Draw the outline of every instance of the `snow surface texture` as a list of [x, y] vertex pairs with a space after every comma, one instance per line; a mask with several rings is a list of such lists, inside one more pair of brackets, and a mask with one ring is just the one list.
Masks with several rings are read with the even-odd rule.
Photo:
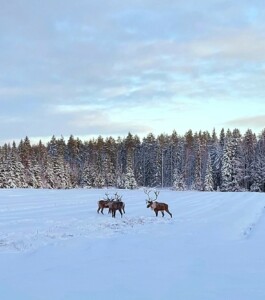
[[161, 189], [158, 200], [169, 204], [169, 209], [173, 215], [172, 220], [169, 215], [155, 217], [154, 211], [147, 209], [143, 189], [135, 190], [117, 190], [126, 204], [126, 214], [121, 218], [118, 211], [114, 220], [106, 209], [103, 215], [97, 213], [97, 202], [107, 191], [111, 196], [117, 189], [101, 190], [94, 189], [50, 190], [17, 189], [13, 190], [0, 190], [0, 262], [1, 266], [0, 281], [0, 300], [65, 300], [130, 299], [134, 300], [177, 299], [228, 300], [265, 299], [265, 199], [263, 193], [178, 192]]

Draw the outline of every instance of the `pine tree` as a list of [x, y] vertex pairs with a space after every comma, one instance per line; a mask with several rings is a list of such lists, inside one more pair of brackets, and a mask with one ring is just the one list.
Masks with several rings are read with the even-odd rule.
[[0, 165], [0, 187], [3, 188], [24, 188], [28, 187], [27, 183], [25, 179], [24, 172], [25, 169], [18, 156], [14, 148], [8, 153], [6, 158], [2, 158]]
[[52, 161], [53, 165], [53, 170], [54, 182], [55, 188], [63, 189], [73, 187], [71, 186], [70, 175], [70, 170], [69, 166], [64, 160], [61, 154], [57, 156], [53, 157]]
[[148, 134], [141, 143], [139, 138], [129, 133], [125, 139], [109, 137], [105, 140], [101, 137], [82, 142], [71, 135], [66, 145], [63, 137], [57, 139], [53, 136], [46, 146], [40, 142], [32, 146], [28, 137], [20, 141], [19, 146], [7, 144], [0, 146], [0, 187], [5, 188], [27, 187], [38, 188], [103, 187], [115, 186], [125, 188], [134, 188], [138, 186], [161, 186], [172, 187], [178, 190], [188, 189], [205, 190], [224, 190], [231, 191], [248, 190], [265, 192], [265, 130], [257, 137], [251, 130], [247, 130], [243, 137], [238, 129], [232, 130], [228, 129], [226, 135], [223, 128], [218, 139], [214, 129], [211, 135], [206, 131], [193, 132], [189, 130], [184, 136], [180, 136], [174, 131], [172, 135], [162, 134], [155, 138], [154, 134]]
[[224, 128], [222, 128], [220, 133], [219, 140], [220, 145], [223, 149], [225, 142], [225, 135]]
[[115, 169], [113, 164], [111, 160], [109, 155], [106, 152], [104, 159], [103, 157], [102, 168], [102, 172], [104, 179], [104, 181], [107, 187], [114, 186], [115, 182]]
[[193, 136], [193, 134], [192, 130], [189, 130], [185, 135], [185, 145], [184, 164], [184, 173], [185, 181], [187, 182], [188, 188], [189, 186], [190, 188], [194, 181], [194, 177], [195, 163], [194, 165], [195, 160], [194, 145], [194, 141], [196, 137]]
[[148, 134], [147, 139], [146, 137], [143, 141], [143, 151], [144, 159], [143, 157], [144, 169], [144, 186], [154, 187], [155, 186], [160, 185], [161, 181], [158, 176], [159, 172], [159, 168], [161, 171], [161, 167], [158, 163], [158, 159], [161, 157], [158, 152], [158, 146], [155, 138], [153, 134]]
[[101, 173], [97, 173], [94, 178], [94, 186], [98, 188], [103, 188], [105, 184], [105, 181], [103, 175]]
[[252, 163], [251, 167], [251, 171], [252, 185], [250, 186], [250, 190], [252, 191], [256, 191], [265, 192], [265, 129], [261, 134], [255, 148], [255, 157]]
[[203, 169], [202, 164], [202, 155], [200, 142], [201, 141], [197, 140], [196, 147], [197, 147], [196, 151], [195, 164], [195, 172], [194, 189], [201, 191], [202, 189], [203, 191], [203, 184], [202, 173]]
[[204, 181], [204, 190], [207, 191], [213, 191], [214, 189], [213, 171], [212, 166], [211, 157], [209, 153], [208, 157], [206, 171], [206, 173]]
[[243, 149], [244, 169], [244, 185], [246, 190], [249, 190], [252, 183], [253, 183], [252, 172], [252, 168], [255, 158], [255, 150], [257, 142], [255, 134], [254, 135], [250, 129], [248, 129], [245, 134], [243, 138], [243, 142], [242, 145]]
[[129, 167], [128, 166], [127, 171], [125, 175], [123, 180], [124, 180], [123, 186], [125, 187], [123, 188], [129, 189], [133, 189], [137, 188], [137, 184], [134, 176], [133, 171], [131, 167]]
[[175, 169], [174, 173], [173, 182], [173, 186], [174, 190], [179, 191], [183, 191], [187, 189], [184, 178], [183, 174], [180, 170], [176, 169]]
[[81, 179], [81, 186], [84, 188], [92, 188], [94, 185], [94, 179], [93, 175], [96, 173], [93, 171], [93, 167], [91, 163], [88, 162], [90, 161], [86, 161], [85, 165], [82, 172]]
[[53, 169], [53, 159], [51, 155], [48, 155], [44, 167], [44, 176], [43, 176], [45, 181], [43, 186], [50, 189], [57, 188], [55, 183], [55, 179]]
[[42, 169], [40, 165], [37, 161], [33, 161], [32, 167], [32, 171], [34, 180], [33, 185], [34, 188], [41, 188], [45, 187], [44, 184], [42, 176]]
[[221, 190], [224, 191], [238, 191], [242, 190], [242, 189], [239, 184], [243, 182], [243, 172], [242, 155], [239, 143], [239, 139], [235, 138], [228, 138], [225, 143], [223, 156], [222, 161], [222, 185]]
[[264, 192], [265, 190], [264, 188], [265, 184], [265, 161], [263, 157], [259, 154], [258, 155], [255, 159], [252, 164], [252, 169], [251, 173], [252, 183], [250, 187], [250, 191], [255, 192]]
[[26, 137], [23, 142], [22, 139], [18, 147], [18, 151], [20, 158], [20, 160], [25, 168], [28, 169], [30, 169], [30, 165], [32, 154], [32, 149], [30, 141], [28, 137], [26, 135]]
[[34, 168], [33, 170], [34, 165], [33, 165], [32, 161], [28, 161], [27, 168], [25, 170], [25, 174], [26, 180], [28, 187], [33, 188], [37, 188], [38, 183], [37, 182], [36, 177], [35, 179]]
[[221, 143], [217, 142], [210, 146], [209, 153], [211, 157], [212, 165], [213, 176], [214, 186], [214, 190], [219, 190], [221, 185], [221, 173], [222, 165], [223, 151], [223, 147], [219, 144]]
[[116, 187], [122, 189], [126, 188], [125, 187], [125, 175], [122, 171], [120, 167], [116, 172]]

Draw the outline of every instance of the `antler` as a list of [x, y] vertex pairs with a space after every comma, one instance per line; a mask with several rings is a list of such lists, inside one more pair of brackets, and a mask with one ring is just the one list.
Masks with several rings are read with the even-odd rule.
[[144, 189], [144, 193], [147, 195], [148, 199], [147, 201], [146, 199], [146, 202], [151, 201], [153, 200], [150, 198], [150, 194], [151, 190]]
[[119, 196], [117, 192], [116, 192], [114, 196], [116, 200], [117, 201], [121, 201], [122, 197], [123, 196]]
[[148, 200], [151, 201], [156, 201], [160, 192], [155, 190], [154, 189], [155, 199], [152, 199], [150, 196], [150, 194], [152, 190], [150, 190], [144, 189], [144, 193], [148, 196]]
[[153, 201], [157, 200], [158, 196], [160, 192], [158, 191], [154, 191], [155, 197], [155, 199]]
[[106, 197], [106, 200], [112, 201], [113, 199], [110, 198], [108, 193], [105, 193]]

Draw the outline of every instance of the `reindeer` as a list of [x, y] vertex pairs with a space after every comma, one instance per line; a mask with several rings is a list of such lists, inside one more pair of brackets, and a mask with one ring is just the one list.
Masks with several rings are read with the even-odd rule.
[[[107, 193], [105, 193], [106, 197], [107, 198], [103, 200], [103, 199], [98, 201], [98, 207], [97, 211], [99, 214], [99, 210], [102, 214], [104, 214], [103, 212], [104, 208], [109, 208], [109, 204], [110, 203], [114, 201], [114, 199], [110, 198], [109, 197]], [[109, 213], [110, 213], [110, 209], [109, 209]]]
[[125, 203], [121, 201], [122, 197], [123, 196], [119, 196], [116, 192], [115, 194], [115, 200], [108, 203], [109, 211], [110, 212], [112, 213], [112, 217], [114, 217], [115, 219], [116, 213], [117, 209], [120, 213], [122, 218], [123, 213], [125, 213]]
[[125, 204], [126, 203], [122, 202], [122, 196], [119, 196], [117, 193], [117, 191], [114, 196], [115, 197], [115, 201], [123, 203], [122, 204], [122, 208], [121, 208], [124, 214], [125, 214]]
[[155, 195], [155, 199], [151, 199], [149, 193], [150, 195], [151, 190], [147, 191], [148, 190], [144, 190], [144, 193], [148, 196], [148, 200], [146, 200], [147, 206], [148, 209], [150, 207], [155, 213], [157, 217], [158, 215], [159, 210], [162, 214], [162, 217], [164, 217], [164, 211], [166, 211], [171, 217], [172, 219], [172, 215], [169, 211], [168, 208], [168, 204], [164, 203], [161, 203], [156, 201], [158, 197], [159, 193], [159, 191], [155, 191], [154, 193]]

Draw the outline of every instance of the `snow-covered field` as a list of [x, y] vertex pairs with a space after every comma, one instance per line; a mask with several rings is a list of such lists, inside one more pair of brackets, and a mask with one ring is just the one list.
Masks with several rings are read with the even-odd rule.
[[105, 210], [105, 215], [97, 214], [97, 202], [107, 191], [111, 196], [116, 190], [77, 189], [69, 190], [42, 190], [19, 189], [15, 190], [0, 190], [0, 300], [82, 300], [113, 299], [152, 300], [159, 299], [226, 300], [265, 300], [265, 195], [260, 193], [175, 192], [168, 190], [161, 190], [158, 200], [167, 202], [173, 215], [172, 219], [166, 214], [164, 218], [155, 216], [154, 212], [146, 208], [144, 190], [118, 190], [126, 204], [126, 214], [121, 218], [118, 212], [115, 220]]

